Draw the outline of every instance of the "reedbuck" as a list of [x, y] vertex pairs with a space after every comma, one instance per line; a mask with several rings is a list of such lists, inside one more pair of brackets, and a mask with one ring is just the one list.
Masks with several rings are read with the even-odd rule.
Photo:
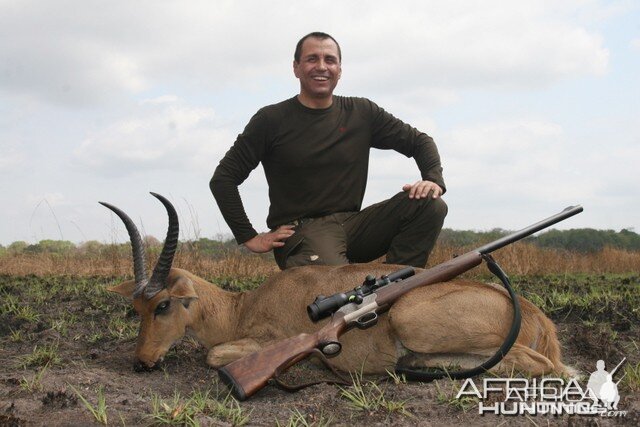
[[[245, 292], [228, 292], [185, 270], [171, 267], [178, 240], [178, 217], [171, 203], [159, 194], [151, 193], [164, 204], [169, 216], [168, 232], [161, 254], [149, 279], [145, 270], [143, 244], [133, 221], [117, 207], [101, 202], [119, 216], [125, 224], [132, 244], [135, 279], [108, 289], [131, 299], [141, 321], [135, 354], [135, 370], [155, 368], [173, 344], [185, 335], [191, 335], [208, 349], [207, 363], [213, 367], [220, 367], [261, 348], [270, 342], [318, 330], [321, 326], [310, 322], [305, 307], [319, 294], [329, 295], [354, 288], [368, 273], [379, 276], [397, 270], [398, 266], [379, 264], [298, 267], [275, 274], [256, 290]], [[454, 280], [415, 289], [399, 299], [371, 330], [356, 330], [342, 337], [343, 352], [331, 360], [331, 364], [342, 371], [363, 369], [364, 373], [383, 373], [397, 365], [412, 367], [437, 366], [453, 364], [466, 368], [475, 366], [494, 354], [503, 342], [511, 324], [513, 311], [508, 294], [500, 288], [468, 280]], [[538, 308], [524, 298], [520, 298], [522, 317], [521, 330], [516, 342], [504, 358], [493, 370], [500, 372], [522, 371], [531, 375], [573, 373], [572, 369], [562, 364], [555, 326]]]

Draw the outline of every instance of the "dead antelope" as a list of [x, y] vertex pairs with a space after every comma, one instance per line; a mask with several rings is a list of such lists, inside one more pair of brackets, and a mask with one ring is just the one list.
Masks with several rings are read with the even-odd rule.
[[[122, 210], [106, 203], [101, 203], [116, 213], [126, 225], [132, 245], [135, 279], [108, 289], [133, 299], [135, 309], [142, 319], [136, 347], [136, 369], [148, 369], [156, 366], [174, 343], [185, 335], [193, 336], [208, 349], [207, 363], [213, 367], [220, 367], [259, 349], [272, 341], [318, 330], [321, 326], [311, 322], [306, 314], [306, 306], [319, 294], [328, 295], [354, 288], [367, 274], [382, 275], [397, 270], [398, 266], [379, 264], [298, 267], [275, 274], [256, 290], [247, 292], [231, 292], [225, 291], [187, 271], [171, 267], [178, 240], [178, 217], [171, 203], [161, 195], [151, 193], [164, 204], [169, 216], [168, 232], [161, 254], [149, 279], [144, 267], [144, 250], [140, 236], [132, 220]], [[457, 365], [463, 368], [474, 367], [495, 353], [504, 340], [510, 326], [513, 313], [508, 295], [500, 288], [468, 280], [455, 280], [414, 289], [397, 301], [372, 330], [356, 330], [342, 337], [343, 352], [330, 361], [337, 368], [344, 371], [363, 369], [364, 373], [383, 373], [397, 365], [415, 367]], [[559, 345], [554, 324], [535, 306], [521, 297], [522, 325], [518, 339], [506, 356], [493, 370], [500, 372], [522, 371], [532, 375], [573, 373], [572, 369], [562, 364]]]

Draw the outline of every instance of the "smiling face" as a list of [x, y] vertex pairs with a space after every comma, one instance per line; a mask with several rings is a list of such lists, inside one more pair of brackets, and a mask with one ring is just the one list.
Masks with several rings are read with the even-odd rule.
[[298, 98], [303, 105], [312, 108], [326, 108], [332, 105], [332, 95], [341, 75], [341, 66], [338, 47], [332, 39], [328, 38], [322, 39], [314, 37], [308, 37], [303, 43], [299, 62], [294, 60], [293, 65], [295, 76], [300, 80], [300, 93]]

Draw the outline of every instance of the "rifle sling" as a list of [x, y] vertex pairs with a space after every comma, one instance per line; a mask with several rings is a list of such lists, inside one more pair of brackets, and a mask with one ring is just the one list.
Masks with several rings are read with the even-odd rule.
[[277, 386], [279, 388], [289, 392], [295, 392], [308, 387], [324, 383], [325, 384], [351, 385], [353, 383], [349, 381], [332, 366], [324, 354], [318, 348], [314, 348], [303, 353], [303, 358], [306, 358], [310, 356], [316, 356], [339, 380], [323, 380], [292, 385], [281, 380], [280, 376], [286, 372], [289, 368], [296, 363], [291, 363], [295, 359], [300, 360], [300, 354], [293, 357], [287, 360], [276, 369], [273, 377], [268, 382], [268, 384]]
[[436, 368], [429, 368], [437, 371], [435, 372], [420, 371], [396, 366], [395, 372], [400, 375], [404, 375], [407, 380], [414, 381], [427, 382], [443, 378], [458, 379], [464, 379], [484, 373], [500, 362], [508, 352], [517, 339], [520, 330], [521, 320], [521, 312], [519, 302], [508, 277], [494, 259], [488, 254], [482, 255], [487, 264], [488, 268], [495, 276], [499, 278], [511, 298], [514, 310], [514, 315], [511, 328], [503, 344], [492, 357], [480, 365], [474, 368], [466, 370], [449, 372], [445, 370]]

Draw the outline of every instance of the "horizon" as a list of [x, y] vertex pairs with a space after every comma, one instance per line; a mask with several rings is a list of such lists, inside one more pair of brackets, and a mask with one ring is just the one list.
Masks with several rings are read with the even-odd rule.
[[[116, 244], [118, 245], [131, 243], [127, 236], [126, 240], [117, 240], [111, 239], [108, 241], [91, 240], [81, 241], [74, 241], [66, 239], [58, 239], [54, 238], [48, 239], [43, 239], [37, 242], [30, 242], [19, 240], [6, 243], [0, 243], [0, 247], [8, 248], [11, 244], [18, 243], [25, 243], [28, 245], [37, 245], [43, 241], [64, 242], [69, 242], [77, 247], [90, 242], [96, 242], [103, 245]], [[520, 242], [530, 237], [538, 237], [552, 231], [565, 231], [586, 230], [598, 232], [612, 232], [619, 234], [624, 231], [640, 236], [640, 234], [634, 230], [624, 228], [619, 230], [611, 229], [577, 228], [571, 228], [561, 229], [553, 227], [535, 233], [520, 240]], [[517, 229], [512, 230], [508, 229], [496, 228], [486, 230], [468, 229], [455, 229], [443, 227], [442, 232], [452, 232], [456, 233], [469, 232], [480, 235], [493, 233], [508, 234], [518, 231]], [[223, 243], [227, 243], [235, 240], [231, 233], [224, 235], [202, 236], [195, 238], [193, 236], [179, 237], [178, 242], [193, 242], [202, 239], [206, 239]], [[153, 238], [161, 244], [164, 240], [164, 234], [160, 238], [155, 235], [141, 233], [141, 239]]]

